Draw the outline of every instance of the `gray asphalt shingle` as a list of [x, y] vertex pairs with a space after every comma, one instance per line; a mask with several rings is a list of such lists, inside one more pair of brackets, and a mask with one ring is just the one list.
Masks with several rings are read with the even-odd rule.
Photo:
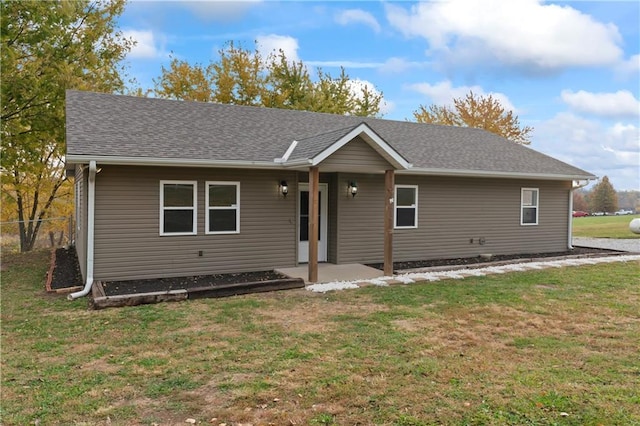
[[256, 107], [180, 101], [73, 91], [67, 91], [67, 154], [81, 156], [106, 156], [192, 160], [272, 161], [282, 156], [294, 140], [300, 142], [289, 159], [308, 158], [318, 154], [362, 122], [367, 125], [416, 168], [489, 172], [561, 175], [591, 177], [590, 173], [480, 129], [454, 127], [398, 121]]

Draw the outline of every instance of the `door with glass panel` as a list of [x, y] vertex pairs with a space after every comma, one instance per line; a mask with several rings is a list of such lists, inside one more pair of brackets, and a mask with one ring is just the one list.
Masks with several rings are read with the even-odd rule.
[[[298, 210], [299, 214], [298, 223], [298, 262], [303, 263], [307, 263], [309, 259], [309, 185], [305, 183], [299, 184]], [[324, 262], [327, 260], [327, 218], [328, 204], [327, 199], [328, 185], [320, 183], [319, 186], [319, 198], [318, 243], [318, 262]]]

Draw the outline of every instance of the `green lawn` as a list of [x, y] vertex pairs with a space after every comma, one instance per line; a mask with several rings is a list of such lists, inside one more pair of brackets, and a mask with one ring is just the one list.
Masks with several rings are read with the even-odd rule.
[[47, 252], [3, 255], [2, 292], [2, 425], [106, 425], [183, 425], [189, 417], [201, 424], [306, 425], [473, 425], [496, 424], [533, 425], [640, 425], [640, 332], [638, 262], [562, 268], [429, 283], [367, 288], [320, 295], [301, 290], [93, 311], [87, 310], [86, 300], [72, 302], [43, 292], [43, 277], [49, 260]]
[[629, 229], [629, 224], [633, 218], [640, 218], [640, 215], [626, 215], [622, 216], [593, 216], [573, 218], [573, 237], [580, 237], [607, 238], [621, 238], [625, 239], [640, 238], [640, 235], [632, 233]]

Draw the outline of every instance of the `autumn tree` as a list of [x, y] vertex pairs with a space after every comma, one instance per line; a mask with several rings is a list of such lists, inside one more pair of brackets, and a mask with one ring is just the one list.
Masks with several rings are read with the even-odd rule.
[[612, 213], [618, 209], [618, 203], [617, 194], [613, 186], [610, 182], [608, 177], [604, 176], [598, 184], [592, 189], [590, 199], [591, 212], [599, 212]]
[[640, 208], [640, 191], [634, 190], [629, 190], [625, 191], [617, 191], [618, 203], [618, 207], [622, 208], [636, 212], [638, 206]]
[[257, 51], [251, 52], [230, 42], [227, 47], [219, 51], [220, 57], [219, 61], [210, 65], [212, 79], [211, 84], [215, 101], [226, 104], [261, 106], [264, 89], [264, 76], [262, 72], [263, 67], [261, 57]]
[[302, 61], [293, 62], [288, 60], [282, 49], [276, 54], [272, 54], [268, 59], [266, 65], [265, 90], [263, 96], [263, 105], [267, 107], [302, 110], [312, 110], [314, 86], [308, 70]]
[[197, 64], [193, 65], [174, 59], [168, 69], [162, 67], [162, 75], [154, 81], [155, 87], [153, 93], [158, 97], [188, 100], [210, 101], [228, 104], [262, 106], [285, 109], [291, 109], [363, 116], [379, 116], [382, 94], [373, 88], [351, 79], [342, 68], [339, 76], [334, 77], [320, 69], [315, 70], [318, 77], [314, 80], [305, 64], [301, 61], [290, 61], [282, 50], [271, 54], [264, 59], [257, 50], [251, 51], [238, 46], [231, 42], [219, 52], [221, 58], [205, 67]]
[[211, 85], [210, 69], [203, 67], [199, 64], [191, 65], [185, 61], [181, 61], [176, 58], [172, 58], [168, 68], [162, 66], [161, 71], [161, 75], [158, 79], [154, 79], [155, 89], [156, 96], [164, 98], [208, 102], [213, 101], [213, 95]]
[[520, 125], [518, 117], [511, 111], [506, 110], [502, 104], [491, 95], [486, 96], [476, 95], [471, 91], [463, 98], [454, 98], [454, 107], [434, 105], [427, 107], [420, 105], [418, 110], [414, 111], [413, 115], [417, 122], [466, 127], [480, 128], [504, 137], [516, 143], [526, 145], [530, 144], [530, 138], [533, 128]]
[[65, 127], [65, 88], [110, 92], [121, 90], [124, 86], [118, 65], [133, 43], [115, 31], [115, 19], [123, 12], [124, 0], [89, 0], [48, 2], [34, 1], [10, 1], [2, 0], [0, 4], [1, 34], [1, 117], [2, 147], [1, 170], [3, 209], [13, 208], [19, 222], [20, 251], [28, 251], [32, 249], [44, 219], [48, 217], [57, 197], [70, 194], [60, 191], [66, 179], [64, 168]]
[[585, 211], [585, 212], [589, 210], [588, 206], [588, 202], [583, 192], [579, 190], [575, 190], [577, 191], [573, 191], [573, 210], [578, 211]]

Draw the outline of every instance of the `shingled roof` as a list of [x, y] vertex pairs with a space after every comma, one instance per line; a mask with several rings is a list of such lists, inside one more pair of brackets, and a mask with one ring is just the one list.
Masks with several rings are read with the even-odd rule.
[[158, 99], [74, 91], [67, 91], [67, 164], [86, 163], [91, 160], [106, 164], [192, 165], [266, 168], [271, 167], [288, 167], [285, 155], [289, 149], [289, 158], [298, 162], [311, 159], [363, 124], [397, 154], [399, 159], [406, 159], [408, 167], [401, 167], [399, 172], [426, 174], [484, 176], [529, 177], [552, 179], [594, 179], [592, 174], [483, 130], [477, 129], [279, 109]]

